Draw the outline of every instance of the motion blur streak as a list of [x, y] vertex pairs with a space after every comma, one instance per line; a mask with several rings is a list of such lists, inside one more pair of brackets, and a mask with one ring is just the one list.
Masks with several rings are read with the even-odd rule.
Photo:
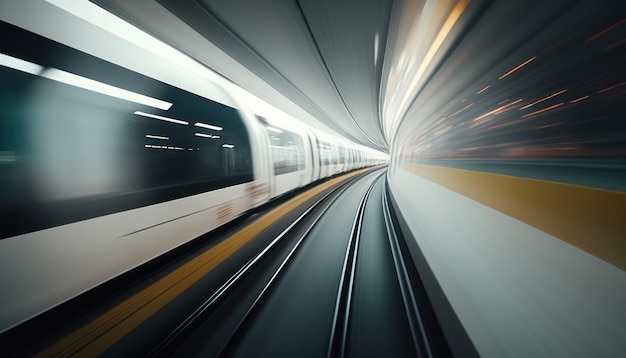
[[479, 94], [485, 91], [486, 90], [490, 87], [492, 86], [490, 85], [488, 85], [482, 89], [475, 94]]
[[331, 180], [308, 191], [279, 206], [261, 217], [248, 226], [213, 247], [174, 271], [87, 324], [41, 352], [36, 356], [41, 357], [77, 355], [82, 356], [96, 356], [100, 354], [179, 295], [261, 232], [287, 213], [324, 190], [364, 171], [360, 170]]
[[[409, 171], [484, 204], [548, 233], [626, 271], [626, 242], [622, 236], [626, 229], [626, 223], [623, 219], [623, 215], [626, 211], [626, 193], [591, 188], [573, 185], [472, 171], [419, 164], [406, 166]], [[592, 212], [584, 208], [593, 208]]]
[[[429, 49], [421, 63], [414, 77], [413, 82], [411, 82], [410, 89], [408, 93], [412, 93], [419, 80], [422, 76], [427, 66], [429, 65], [435, 54], [460, 16], [467, 5], [469, 4], [469, 0], [459, 1], [448, 17]], [[408, 98], [406, 96], [401, 105], [403, 108]]]
[[626, 84], [626, 82], [623, 82], [616, 85], [612, 86], [609, 87], [598, 91], [597, 94], [600, 94], [611, 90], [617, 88]]
[[537, 56], [534, 56], [521, 64], [517, 66], [503, 75], [498, 78], [500, 80], [504, 79], [505, 78], [522, 67], [526, 65], [537, 58]]
[[[428, 78], [390, 138], [392, 144], [392, 155], [402, 161], [406, 158], [410, 161], [452, 159], [477, 159], [482, 160], [530, 158], [592, 158], [623, 161], [626, 151], [624, 94], [626, 86], [623, 78], [625, 58], [623, 11], [615, 3], [589, 1], [522, 4], [496, 1], [487, 5], [489, 10], [477, 14], [477, 25], [465, 29], [456, 48], [450, 49], [436, 71]], [[520, 16], [532, 21], [523, 27], [507, 27], [508, 22], [521, 21]], [[524, 12], [533, 7], [531, 16]]]
[[603, 30], [586, 40], [585, 43], [588, 43], [603, 35], [612, 30], [616, 28], [625, 22], [626, 22], [626, 18], [623, 19]]
[[0, 65], [35, 75], [39, 75], [43, 69], [43, 67], [33, 63], [0, 53]]
[[[406, 110], [406, 106], [410, 98], [413, 98], [416, 94], [417, 86], [422, 78], [426, 70], [453, 27], [469, 3], [469, 0], [462, 0], [457, 2], [436, 36], [430, 45], [427, 52], [423, 57], [417, 71], [413, 74], [411, 83], [410, 83], [400, 104], [392, 109], [391, 105], [385, 107], [396, 112], [392, 117], [387, 114], [387, 133], [391, 132], [390, 128], [397, 124], [403, 114]], [[409, 56], [415, 58], [418, 54], [419, 48], [416, 46], [408, 50], [413, 53]], [[399, 67], [398, 71], [402, 71]], [[441, 14], [435, 14], [438, 16]], [[389, 118], [395, 118], [392, 120]]]
[[562, 102], [555, 105], [548, 107], [545, 108], [522, 116], [522, 118], [526, 118], [543, 112], [556, 108], [564, 104], [563, 102]]
[[171, 118], [152, 114], [139, 111], [135, 111], [134, 114], [137, 115], [146, 117], [160, 120], [183, 125], [187, 125], [190, 123], [189, 122], [181, 120]]
[[102, 94], [132, 102], [164, 110], [170, 109], [173, 104], [172, 103], [150, 97], [110, 85], [68, 72], [53, 68], [48, 68], [41, 72], [40, 76], [60, 82]]
[[530, 107], [534, 105], [549, 99], [566, 92], [568, 90], [566, 89], [565, 89], [558, 92], [543, 98], [534, 102], [530, 104], [520, 108], [520, 110], [522, 110]]
[[504, 110], [508, 109], [518, 103], [522, 101], [522, 99], [519, 99], [513, 102], [497, 108], [493, 110], [483, 114], [469, 121], [471, 124], [471, 122], [475, 122], [488, 116], [502, 112]]
[[581, 97], [570, 101], [570, 103], [574, 103], [579, 102], [586, 99], [590, 98], [589, 94]]

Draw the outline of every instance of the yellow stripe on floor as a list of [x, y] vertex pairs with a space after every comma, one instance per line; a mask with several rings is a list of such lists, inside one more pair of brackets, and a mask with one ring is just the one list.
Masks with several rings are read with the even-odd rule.
[[179, 268], [102, 315], [96, 319], [36, 355], [42, 357], [63, 356], [95, 356], [100, 354], [179, 295], [261, 232], [270, 226], [282, 217], [316, 195], [336, 184], [368, 170], [363, 169], [328, 181], [311, 189], [280, 205], [244, 228]]
[[404, 167], [413, 173], [499, 211], [556, 237], [626, 271], [626, 193], [562, 183], [474, 171], [421, 164], [408, 164]]

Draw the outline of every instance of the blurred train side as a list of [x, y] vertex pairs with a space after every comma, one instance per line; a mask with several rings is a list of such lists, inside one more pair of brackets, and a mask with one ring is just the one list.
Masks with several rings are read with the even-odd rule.
[[265, 131], [263, 135], [264, 139], [268, 139], [269, 152], [271, 164], [268, 168], [270, 178], [269, 183], [269, 192], [271, 198], [281, 195], [319, 180], [357, 169], [384, 163], [384, 156], [373, 150], [309, 128], [285, 128], [259, 116], [259, 123]]
[[[214, 229], [276, 197], [319, 180], [348, 171], [385, 162], [383, 154], [309, 128], [285, 128], [255, 114], [244, 103], [212, 80], [214, 75], [181, 54], [100, 9], [87, 4], [89, 20], [39, 0], [0, 3], [0, 25], [5, 36], [0, 49], [0, 116], [0, 184], [2, 195], [0, 210], [4, 225], [0, 229], [0, 333]], [[46, 22], [31, 14], [46, 13]], [[155, 42], [153, 49], [145, 44]]]

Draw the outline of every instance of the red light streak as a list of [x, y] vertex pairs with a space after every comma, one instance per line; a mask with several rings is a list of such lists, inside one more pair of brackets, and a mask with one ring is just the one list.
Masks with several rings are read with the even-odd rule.
[[607, 46], [602, 50], [608, 50], [619, 46], [625, 43], [626, 43], [626, 39], [621, 39], [623, 40], [618, 41]]
[[594, 35], [586, 40], [585, 43], [588, 43], [605, 34], [610, 31], [614, 29], [623, 23], [626, 22], [626, 18], [623, 19], [605, 29]]
[[603, 93], [607, 91], [611, 90], [618, 87], [622, 86], [626, 84], [626, 82], [622, 82], [622, 83], [617, 84], [604, 89], [598, 91], [597, 94]]

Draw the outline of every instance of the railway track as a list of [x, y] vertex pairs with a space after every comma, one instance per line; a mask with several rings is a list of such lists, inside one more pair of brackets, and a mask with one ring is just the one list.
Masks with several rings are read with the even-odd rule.
[[321, 199], [228, 281], [152, 352], [151, 356], [218, 356], [223, 357], [256, 355], [261, 356], [315, 356], [342, 357], [361, 356], [364, 352], [396, 356], [419, 357], [450, 356], [435, 320], [421, 318], [429, 307], [423, 305], [424, 297], [416, 297], [414, 285], [415, 278], [394, 228], [389, 210], [380, 204], [386, 204], [383, 173], [375, 171]]

